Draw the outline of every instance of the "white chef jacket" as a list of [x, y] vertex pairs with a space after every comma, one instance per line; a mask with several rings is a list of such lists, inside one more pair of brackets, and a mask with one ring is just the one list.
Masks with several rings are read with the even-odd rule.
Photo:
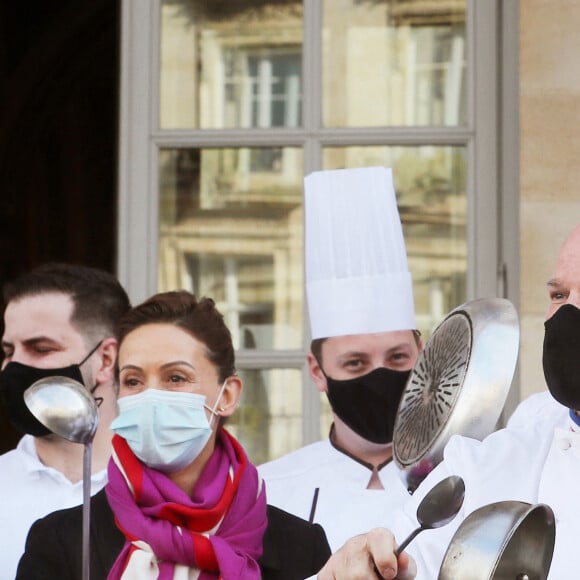
[[530, 424], [534, 424], [539, 421], [552, 420], [555, 427], [570, 411], [553, 398], [549, 391], [544, 391], [529, 396], [518, 405], [508, 420], [507, 427], [522, 428], [527, 428]]
[[393, 530], [398, 541], [402, 541], [417, 525], [416, 511], [421, 498], [438, 481], [451, 474], [463, 476], [466, 488], [465, 500], [460, 514], [448, 525], [438, 529], [424, 531], [409, 546], [407, 551], [415, 557], [418, 567], [417, 580], [430, 580], [437, 578], [443, 557], [455, 531], [466, 515], [487, 504], [500, 501], [517, 500], [533, 504], [542, 503], [549, 505], [554, 512], [556, 521], [556, 535], [554, 553], [549, 575], [549, 580], [558, 580], [580, 577], [580, 567], [578, 563], [578, 531], [580, 519], [580, 433], [572, 431], [573, 423], [564, 408], [557, 426], [554, 414], [547, 414], [544, 420], [538, 419], [536, 423], [525, 428], [513, 427], [500, 430], [490, 435], [482, 442], [459, 436], [452, 437], [444, 452], [444, 461], [429, 475], [395, 518]]
[[[1, 552], [0, 563], [0, 579], [9, 580], [15, 577], [18, 563], [24, 550], [26, 537], [30, 526], [38, 519], [56, 510], [70, 507], [81, 504], [83, 500], [82, 481], [73, 483], [57, 470], [42, 464], [38, 457], [32, 436], [26, 434], [19, 442], [16, 448], [0, 456], [0, 548]], [[97, 493], [105, 484], [107, 479], [106, 469], [91, 476], [91, 494]]]
[[[409, 498], [409, 494], [393, 461], [379, 467], [378, 474], [384, 489], [366, 489], [372, 475], [372, 466], [361, 462], [336, 448], [328, 439], [310, 445], [258, 467], [259, 472], [265, 482], [267, 502], [309, 521], [314, 510], [312, 521], [323, 526], [333, 553], [351, 537], [375, 527], [391, 527], [391, 513]], [[314, 493], [318, 489], [316, 502]]]

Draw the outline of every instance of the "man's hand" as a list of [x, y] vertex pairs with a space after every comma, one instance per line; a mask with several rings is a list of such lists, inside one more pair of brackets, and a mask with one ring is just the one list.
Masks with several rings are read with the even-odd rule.
[[384, 528], [375, 528], [367, 533], [351, 538], [336, 552], [332, 555], [318, 575], [317, 580], [365, 580], [375, 578], [406, 580], [412, 580], [416, 575], [416, 566], [414, 560], [404, 552], [397, 558], [394, 553], [396, 542], [391, 532]]

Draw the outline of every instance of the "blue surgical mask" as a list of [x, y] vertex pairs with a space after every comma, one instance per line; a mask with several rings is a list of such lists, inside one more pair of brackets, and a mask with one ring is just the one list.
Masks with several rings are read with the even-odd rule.
[[166, 473], [170, 473], [183, 469], [197, 458], [206, 445], [212, 433], [212, 426], [205, 413], [206, 408], [212, 413], [211, 422], [216, 415], [216, 409], [226, 384], [224, 381], [213, 409], [205, 405], [206, 397], [200, 394], [168, 391], [150, 388], [138, 394], [120, 398], [118, 402], [119, 414], [111, 424], [111, 430], [126, 440], [133, 453], [145, 464], [150, 467]]

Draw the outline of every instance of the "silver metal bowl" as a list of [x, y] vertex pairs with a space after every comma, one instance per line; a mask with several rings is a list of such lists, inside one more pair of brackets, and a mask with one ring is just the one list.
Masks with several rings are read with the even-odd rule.
[[470, 301], [452, 310], [433, 333], [411, 372], [399, 406], [394, 428], [393, 445], [394, 459], [409, 490], [413, 491], [431, 470], [442, 460], [444, 447], [453, 434], [459, 434], [481, 440], [495, 429], [506, 399], [516, 366], [519, 346], [519, 322], [515, 307], [508, 299], [492, 298]]
[[73, 379], [63, 376], [48, 376], [37, 381], [24, 391], [24, 401], [34, 417], [43, 425], [52, 432], [70, 441], [84, 444], [92, 441], [98, 426], [98, 410], [94, 399], [85, 386]]
[[464, 520], [455, 533], [445, 554], [437, 580], [546, 580], [552, 560], [555, 538], [555, 522], [554, 515], [550, 507], [544, 504], [532, 505], [526, 502], [512, 501], [504, 501], [487, 505], [474, 511]]

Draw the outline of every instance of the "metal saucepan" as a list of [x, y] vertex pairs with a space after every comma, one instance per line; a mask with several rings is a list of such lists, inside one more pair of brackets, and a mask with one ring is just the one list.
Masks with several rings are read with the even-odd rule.
[[456, 531], [445, 554], [437, 580], [546, 580], [552, 560], [555, 538], [555, 519], [551, 508], [543, 503], [534, 505], [518, 501], [503, 501], [484, 506], [470, 513]]
[[519, 344], [519, 322], [515, 307], [508, 299], [492, 298], [470, 301], [452, 310], [432, 334], [412, 370], [402, 397], [395, 422], [393, 441], [393, 457], [408, 488], [412, 492], [432, 469], [442, 460], [444, 447], [453, 434], [460, 434], [481, 440], [495, 429], [506, 399], [516, 366]]

